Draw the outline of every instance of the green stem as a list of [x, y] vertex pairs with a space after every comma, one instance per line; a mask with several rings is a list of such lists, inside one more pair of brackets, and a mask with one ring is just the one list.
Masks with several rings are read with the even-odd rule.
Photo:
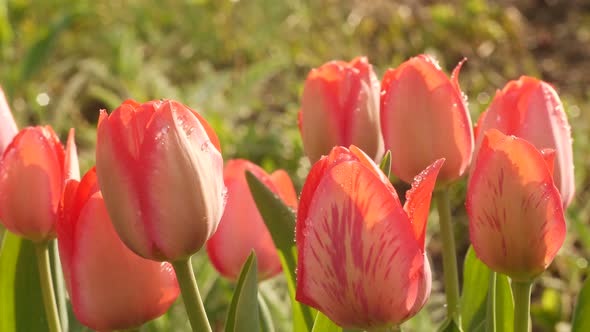
[[442, 239], [443, 255], [443, 269], [444, 285], [447, 303], [447, 316], [453, 319], [459, 327], [461, 323], [459, 300], [459, 285], [455, 243], [451, 219], [450, 204], [448, 192], [448, 188], [442, 188], [434, 193], [437, 205], [439, 215], [440, 231]]
[[60, 259], [58, 245], [57, 240], [52, 240], [50, 243], [50, 260], [52, 261], [55, 292], [56, 297], [56, 301], [58, 308], [58, 312], [61, 324], [62, 330], [66, 332], [69, 330], [69, 324], [66, 297], [65, 284], [62, 267]]
[[486, 332], [496, 332], [496, 276], [496, 272], [490, 270], [489, 281], [488, 293], [487, 304], [486, 327]]
[[38, 264], [38, 268], [40, 277], [40, 281], [46, 316], [50, 332], [61, 332], [61, 330], [58, 313], [55, 297], [51, 272], [48, 248], [48, 242], [43, 242], [39, 243], [35, 243], [35, 251]]
[[187, 313], [193, 332], [211, 332], [211, 330], [203, 303], [201, 299], [189, 256], [189, 258], [180, 261], [172, 262], [183, 298]]
[[515, 310], [514, 315], [514, 332], [529, 332], [530, 306], [531, 294], [532, 286], [532, 282], [518, 282], [513, 280], [512, 285], [514, 300], [514, 306]]

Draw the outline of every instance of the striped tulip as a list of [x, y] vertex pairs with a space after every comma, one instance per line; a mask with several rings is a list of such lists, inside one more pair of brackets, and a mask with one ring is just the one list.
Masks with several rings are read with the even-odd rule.
[[80, 322], [95, 330], [118, 330], [134, 328], [165, 313], [179, 295], [179, 290], [174, 271], [169, 263], [156, 262], [139, 257], [127, 248], [119, 238], [112, 225], [97, 183], [94, 167], [84, 177], [81, 182], [74, 180], [68, 181], [63, 199], [62, 212], [57, 229], [59, 249], [66, 284], [74, 312]]
[[[509, 82], [501, 91], [497, 91], [496, 95], [487, 111], [481, 114], [477, 126], [477, 132], [483, 133], [492, 128], [497, 129], [507, 135], [514, 135], [530, 142], [538, 149], [550, 148], [555, 150], [555, 164], [554, 181], [561, 194], [564, 208], [568, 206], [573, 199], [575, 190], [571, 130], [560, 99], [553, 87], [547, 83], [531, 77], [523, 76], [518, 80]], [[477, 135], [476, 140], [476, 154], [483, 140], [483, 135]]]
[[353, 144], [358, 146], [365, 151], [372, 159], [377, 160], [383, 156], [383, 141], [379, 124], [379, 81], [366, 57], [357, 57], [350, 62], [338, 61], [331, 61], [310, 72], [305, 83], [299, 116], [299, 126], [306, 155], [313, 164], [323, 155], [328, 154], [333, 147], [339, 145], [347, 146]]
[[43, 127], [27, 127], [19, 132], [5, 150], [0, 163], [0, 220], [8, 230], [20, 236], [36, 242], [48, 241], [56, 237], [55, 229], [58, 215], [58, 208], [61, 198], [66, 177], [70, 176], [72, 170], [77, 168], [77, 155], [75, 149], [73, 129], [68, 138], [68, 151], [64, 153], [64, 149], [54, 131], [48, 126]]
[[340, 326], [347, 328], [369, 329], [396, 326], [416, 314], [424, 304], [430, 293], [431, 285], [431, 273], [424, 247], [425, 231], [430, 202], [437, 175], [443, 164], [443, 159], [437, 160], [416, 177], [403, 208], [391, 183], [370, 158], [354, 145], [349, 148], [336, 147], [312, 167], [302, 191], [296, 225], [296, 242], [298, 255], [296, 299], [319, 310]]
[[438, 177], [440, 183], [449, 183], [461, 177], [470, 165], [473, 148], [473, 134], [467, 105], [459, 86], [458, 77], [463, 61], [454, 69], [450, 79], [446, 76], [433, 58], [426, 55], [420, 55], [405, 62], [395, 69], [390, 69], [385, 73], [381, 87], [381, 125], [386, 149], [392, 151], [392, 172], [409, 184], [415, 175], [438, 158], [445, 158], [445, 163]]
[[522, 282], [531, 281], [547, 268], [564, 242], [566, 230], [560, 195], [554, 184], [548, 161], [552, 164], [553, 155], [549, 153], [542, 154], [531, 144], [523, 139], [512, 136], [506, 136], [494, 128], [485, 132], [469, 183], [466, 204], [469, 217], [470, 238], [477, 256], [493, 270], [510, 276], [513, 280]]
[[293, 208], [297, 207], [297, 197], [292, 183], [286, 172], [279, 170], [269, 175], [264, 170], [247, 160], [238, 159], [229, 161], [224, 170], [224, 181], [228, 190], [228, 202], [216, 233], [207, 241], [207, 252], [214, 267], [225, 277], [232, 280], [237, 280], [241, 269], [251, 251], [255, 251], [258, 263], [258, 278], [262, 280], [272, 277], [281, 272], [281, 263], [275, 246], [271, 236], [257, 208], [246, 181], [245, 172], [249, 171], [283, 199], [287, 205]]
[[200, 249], [216, 229], [223, 212], [227, 192], [223, 183], [223, 163], [218, 138], [207, 122], [195, 111], [175, 101], [165, 100], [139, 104], [133, 101], [126, 101], [109, 115], [103, 110], [100, 115], [97, 134], [96, 167], [98, 179], [107, 209], [117, 232], [125, 244], [133, 251], [143, 257], [155, 260], [170, 261], [185, 259]]

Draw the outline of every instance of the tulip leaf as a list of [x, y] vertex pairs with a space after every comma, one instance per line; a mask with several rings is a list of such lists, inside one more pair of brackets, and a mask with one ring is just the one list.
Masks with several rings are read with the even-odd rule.
[[450, 318], [448, 318], [438, 330], [440, 332], [463, 332], [463, 331], [460, 326], [456, 323], [454, 319]]
[[258, 301], [259, 311], [261, 326], [261, 332], [275, 332], [274, 324], [272, 319], [272, 315], [269, 307], [261, 293], [258, 293]]
[[337, 325], [333, 322], [326, 316], [322, 313], [318, 311], [315, 320], [313, 327], [312, 332], [341, 332], [342, 328]]
[[[491, 270], [482, 262], [476, 256], [472, 246], [470, 247], [465, 258], [464, 269], [464, 279], [461, 306], [462, 326], [465, 331], [478, 331], [485, 326], [485, 322], [487, 310], [487, 302], [489, 278]], [[496, 330], [510, 332], [513, 330], [513, 315], [514, 305], [511, 288], [507, 276], [498, 273], [496, 279]]]
[[34, 244], [30, 241], [21, 238], [9, 232], [5, 232], [0, 251], [0, 331], [5, 332], [30, 331], [48, 331], [48, 325], [44, 309]]
[[260, 213], [270, 233], [274, 243], [278, 250], [282, 266], [287, 282], [293, 313], [294, 332], [305, 331], [310, 331], [313, 325], [314, 310], [307, 306], [295, 300], [296, 281], [296, 277], [295, 273], [297, 261], [297, 253], [294, 241], [294, 234], [296, 217], [294, 211], [289, 207], [275, 194], [269, 189], [254, 175], [246, 170], [246, 176], [252, 195]]
[[384, 156], [380, 164], [380, 168], [383, 172], [388, 178], [390, 177], [391, 167], [391, 152], [389, 149]]
[[585, 282], [578, 296], [573, 315], [571, 332], [581, 332], [590, 331], [590, 277], [588, 277]]
[[257, 265], [256, 256], [253, 251], [244, 264], [240, 273], [228, 312], [226, 323], [225, 332], [243, 332], [260, 331], [258, 301], [258, 288]]

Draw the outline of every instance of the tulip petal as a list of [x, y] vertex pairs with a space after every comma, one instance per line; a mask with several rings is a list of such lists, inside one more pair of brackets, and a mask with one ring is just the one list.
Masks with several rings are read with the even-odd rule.
[[174, 273], [170, 264], [150, 261], [137, 256], [128, 249], [120, 240], [111, 224], [100, 193], [95, 193], [85, 204], [76, 223], [74, 240], [75, 244], [70, 269], [70, 294], [76, 316], [82, 323], [96, 330], [126, 329], [139, 326], [147, 321], [163, 314], [177, 297], [179, 292]]
[[349, 328], [358, 327], [366, 328], [400, 323], [407, 319], [418, 301], [424, 301], [424, 295], [417, 292], [427, 289], [421, 282], [425, 282], [424, 257], [404, 211], [396, 205], [390, 192], [373, 172], [357, 161], [344, 161], [326, 170], [318, 184], [305, 219], [298, 219], [298, 224], [306, 223], [303, 234], [297, 234], [298, 261], [297, 300], [319, 309], [340, 326]]
[[292, 182], [287, 172], [281, 169], [274, 172], [270, 175], [272, 181], [277, 188], [278, 194], [285, 203], [292, 208], [295, 209], [297, 208], [297, 194], [294, 187]]
[[563, 243], [565, 235], [565, 223], [560, 195], [553, 183], [551, 175], [543, 158], [537, 149], [525, 140], [512, 136], [507, 136], [492, 128], [485, 135], [476, 163], [474, 172], [470, 181], [466, 204], [470, 217], [470, 237], [478, 257], [494, 270], [509, 275], [513, 280], [529, 281], [546, 269]]
[[[198, 251], [216, 229], [224, 209], [226, 191], [223, 181], [223, 161], [220, 153], [210, 140], [200, 121], [185, 106], [173, 101], [166, 101], [157, 111], [148, 124], [138, 163], [143, 166], [136, 170], [142, 182], [136, 183], [143, 213], [142, 218], [153, 243], [154, 254], [162, 253], [166, 257], [182, 258]], [[194, 210], [202, 211], [203, 220], [195, 220]]]
[[[30, 128], [22, 130], [13, 140], [4, 153], [0, 169], [0, 217], [7, 228], [13, 232], [34, 241], [48, 240], [54, 237], [58, 208], [61, 198], [63, 183], [62, 173], [63, 161], [63, 148], [60, 144], [56, 149], [53, 140], [52, 132], [40, 127]], [[30, 208], [31, 202], [35, 202], [35, 208]], [[61, 151], [62, 160], [58, 159]]]
[[108, 207], [115, 228], [129, 248], [142, 257], [150, 257], [152, 253], [145, 225], [142, 221], [142, 214], [138, 197], [136, 183], [140, 180], [136, 179], [138, 170], [141, 165], [136, 161], [126, 149], [125, 143], [121, 142], [122, 138], [115, 133], [121, 131], [120, 117], [109, 118], [105, 111], [101, 111], [97, 132], [96, 157], [96, 169], [98, 180], [104, 196], [105, 203]]
[[381, 101], [381, 125], [386, 147], [397, 157], [392, 159], [392, 172], [409, 184], [415, 175], [439, 158], [445, 157], [446, 161], [440, 172], [439, 180], [446, 183], [454, 180], [462, 175], [470, 163], [473, 146], [473, 137], [471, 129], [471, 121], [462, 95], [440, 69], [433, 58], [421, 56], [409, 60], [394, 70], [388, 70], [383, 79]]
[[436, 183], [436, 179], [439, 172], [444, 163], [444, 158], [437, 160], [415, 177], [410, 190], [406, 192], [406, 201], [404, 205], [404, 208], [411, 222], [416, 238], [421, 245], [422, 250], [424, 250], [427, 219], [429, 214], [431, 197]]
[[259, 167], [246, 160], [232, 160], [227, 163], [224, 172], [224, 180], [228, 193], [227, 206], [215, 233], [207, 243], [207, 251], [211, 261], [220, 273], [231, 280], [237, 280], [244, 263], [252, 251], [255, 251], [258, 263], [258, 279], [262, 280], [272, 277], [279, 273], [282, 269], [278, 253], [272, 238], [257, 208], [247, 183], [245, 175], [246, 170], [251, 172], [274, 192], [279, 193], [278, 189], [273, 183], [270, 176]]
[[71, 127], [68, 137], [66, 147], [65, 161], [64, 170], [65, 176], [65, 180], [71, 179], [80, 180], [80, 173], [78, 157], [75, 140], [75, 129]]
[[7, 102], [3, 89], [0, 86], [0, 155], [1, 157], [5, 149], [9, 144], [18, 132], [18, 130], [12, 114]]
[[552, 176], [554, 175], [554, 170], [556, 151], [553, 149], [547, 148], [541, 150], [541, 153], [547, 165], [549, 171]]

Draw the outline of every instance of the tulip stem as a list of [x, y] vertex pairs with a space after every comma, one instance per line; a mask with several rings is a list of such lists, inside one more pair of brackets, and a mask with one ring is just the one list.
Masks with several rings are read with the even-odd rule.
[[486, 327], [486, 332], [496, 332], [496, 281], [497, 277], [496, 276], [496, 272], [490, 270], [489, 278], [489, 282], [487, 304]]
[[455, 321], [459, 327], [461, 324], [459, 298], [459, 288], [458, 273], [455, 242], [451, 219], [450, 203], [448, 191], [448, 188], [442, 188], [434, 193], [439, 215], [440, 233], [441, 232], [443, 253], [442, 257], [443, 261], [443, 267], [444, 287], [446, 295], [447, 305], [447, 316]]
[[514, 316], [514, 331], [525, 332], [529, 332], [530, 306], [531, 294], [532, 286], [532, 282], [518, 282], [513, 280], [512, 285], [514, 300], [515, 309]]
[[190, 256], [189, 258], [177, 261], [172, 263], [180, 288], [189, 320], [193, 331], [196, 332], [212, 332], [211, 328], [209, 324], [205, 309], [200, 295], [192, 267]]
[[50, 266], [49, 251], [49, 242], [35, 243], [35, 250], [38, 266], [41, 287], [46, 316], [50, 332], [61, 332], [61, 329], [56, 302]]

